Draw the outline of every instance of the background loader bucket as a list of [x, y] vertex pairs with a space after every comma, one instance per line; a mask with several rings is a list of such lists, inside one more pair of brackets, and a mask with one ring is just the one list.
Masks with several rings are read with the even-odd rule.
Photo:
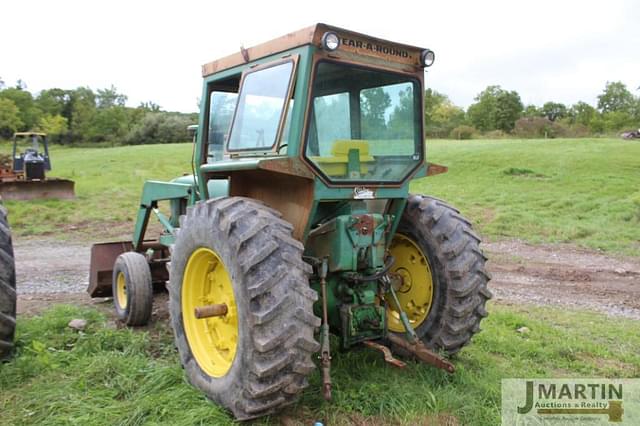
[[[99, 297], [112, 297], [112, 277], [114, 264], [118, 256], [123, 253], [133, 250], [133, 245], [131, 241], [120, 241], [116, 242], [94, 244], [91, 249], [90, 270], [89, 285], [87, 291], [92, 298]], [[143, 254], [149, 249], [153, 250], [153, 254], [149, 260], [149, 264], [154, 290], [158, 290], [164, 287], [165, 282], [170, 278], [166, 267], [166, 263], [168, 258], [168, 249], [154, 241], [145, 241], [143, 244]]]
[[75, 198], [74, 185], [74, 181], [64, 179], [50, 178], [43, 180], [7, 180], [0, 182], [0, 196], [5, 200], [26, 200], [49, 199], [71, 199]]
[[91, 249], [90, 272], [89, 286], [87, 290], [91, 297], [108, 297], [112, 295], [112, 280], [113, 268], [116, 258], [122, 253], [133, 250], [133, 244], [129, 241], [94, 244]]

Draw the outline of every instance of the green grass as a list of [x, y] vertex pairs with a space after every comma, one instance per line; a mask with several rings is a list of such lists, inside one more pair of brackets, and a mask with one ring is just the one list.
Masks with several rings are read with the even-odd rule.
[[441, 141], [428, 142], [427, 151], [429, 161], [449, 166], [449, 173], [415, 181], [411, 187], [412, 192], [430, 194], [451, 202], [476, 224], [484, 235], [492, 237], [516, 237], [532, 242], [567, 242], [611, 252], [640, 255], [640, 142], [615, 139], [559, 139], [555, 140], [527, 140]]
[[[435, 195], [454, 204], [477, 225], [482, 234], [491, 237], [514, 237], [533, 242], [567, 242], [617, 253], [640, 255], [640, 142], [614, 139], [558, 139], [554, 140], [505, 140], [427, 141], [428, 160], [449, 166], [449, 173], [414, 181], [411, 187], [412, 192]], [[166, 180], [190, 172], [191, 144], [170, 144], [93, 149], [56, 147], [52, 153], [54, 169], [51, 175], [75, 179], [78, 198], [73, 201], [56, 201], [8, 202], [13, 227], [18, 235], [41, 235], [52, 234], [58, 237], [81, 236], [91, 239], [126, 235], [131, 233], [144, 179]]]
[[70, 148], [54, 147], [51, 153], [53, 170], [49, 176], [69, 178], [75, 181], [77, 199], [71, 200], [5, 201], [10, 213], [11, 226], [18, 235], [31, 236], [52, 234], [64, 238], [70, 236], [92, 238], [96, 236], [110, 237], [131, 234], [143, 185], [146, 179], [168, 180], [187, 173], [191, 174], [191, 156], [193, 144], [167, 144], [94, 149], [90, 148]]
[[[637, 321], [612, 319], [596, 314], [546, 308], [519, 308], [490, 304], [490, 317], [483, 322], [483, 332], [454, 359], [458, 371], [453, 376], [427, 366], [411, 363], [403, 371], [386, 365], [379, 354], [367, 349], [333, 354], [334, 401], [326, 404], [321, 398], [319, 372], [312, 374], [311, 384], [297, 404], [277, 417], [259, 420], [257, 424], [277, 424], [285, 420], [307, 425], [318, 418], [331, 425], [352, 424], [426, 424], [430, 421], [453, 416], [462, 424], [479, 425], [500, 424], [500, 378], [551, 377], [593, 377], [630, 378], [640, 376], [640, 338]], [[19, 319], [17, 335], [18, 355], [13, 361], [0, 366], [0, 410], [3, 424], [27, 425], [36, 424], [61, 425], [150, 425], [159, 424], [188, 425], [201, 424], [222, 425], [234, 423], [225, 411], [210, 402], [186, 382], [166, 323], [160, 321], [147, 331], [117, 330], [104, 314], [93, 308], [57, 306], [37, 317]], [[68, 320], [80, 317], [90, 322], [84, 333], [67, 328]], [[526, 336], [515, 332], [522, 325], [532, 330]]]

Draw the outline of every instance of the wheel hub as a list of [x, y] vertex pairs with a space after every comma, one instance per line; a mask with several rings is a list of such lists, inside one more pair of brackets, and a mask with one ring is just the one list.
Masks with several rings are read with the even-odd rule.
[[[222, 377], [229, 371], [235, 357], [238, 338], [238, 325], [237, 310], [230, 276], [223, 262], [215, 252], [207, 248], [200, 248], [192, 253], [187, 263], [183, 279], [182, 290], [182, 315], [185, 332], [192, 353], [197, 363], [204, 372], [213, 377]], [[226, 314], [200, 318], [196, 317], [196, 308], [216, 304], [223, 304], [227, 306]]]
[[119, 272], [117, 276], [116, 287], [117, 292], [116, 297], [116, 302], [123, 311], [126, 310], [128, 304], [127, 295], [127, 291], [126, 280], [125, 276], [123, 272]]
[[[407, 315], [411, 324], [414, 329], [421, 325], [426, 318], [431, 308], [433, 296], [433, 281], [432, 272], [427, 257], [413, 240], [402, 234], [395, 234], [389, 250], [396, 261], [390, 272], [398, 278], [397, 295], [402, 309]], [[400, 319], [400, 309], [394, 302], [390, 302], [387, 313], [388, 329], [395, 332], [404, 332], [405, 329]]]

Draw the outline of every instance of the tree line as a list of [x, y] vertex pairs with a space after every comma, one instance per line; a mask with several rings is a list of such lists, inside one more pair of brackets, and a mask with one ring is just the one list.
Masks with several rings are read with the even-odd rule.
[[509, 135], [520, 137], [581, 137], [595, 135], [615, 134], [621, 131], [640, 127], [640, 97], [634, 96], [624, 84], [619, 82], [607, 82], [601, 94], [597, 98], [597, 107], [581, 101], [569, 106], [561, 103], [550, 101], [540, 106], [523, 104], [518, 92], [506, 90], [497, 85], [489, 86], [475, 97], [474, 102], [466, 110], [453, 104], [446, 95], [428, 88], [425, 93], [425, 112], [426, 132], [428, 137], [462, 139], [468, 139], [481, 135], [489, 137], [499, 137]]
[[[141, 103], [138, 107], [126, 107], [127, 96], [119, 92], [114, 86], [94, 91], [86, 86], [70, 90], [55, 88], [32, 94], [20, 80], [10, 88], [0, 79], [0, 139], [8, 139], [17, 131], [39, 131], [48, 133], [52, 142], [64, 144], [140, 144], [182, 142], [188, 140], [186, 127], [197, 122], [197, 113], [189, 114], [163, 111], [160, 106], [152, 102]], [[592, 135], [613, 134], [621, 131], [640, 127], [640, 97], [634, 96], [622, 82], [607, 82], [595, 107], [584, 102], [578, 102], [570, 106], [550, 101], [541, 106], [523, 104], [518, 92], [506, 90], [498, 85], [489, 86], [475, 97], [474, 102], [466, 110], [454, 104], [446, 95], [429, 88], [425, 92], [426, 137], [441, 138], [467, 139], [482, 135], [488, 137], [514, 136], [519, 137], [582, 137]], [[372, 114], [387, 105], [377, 92], [372, 91], [366, 101]], [[384, 104], [376, 106], [379, 99]]]
[[43, 90], [33, 95], [20, 80], [12, 87], [7, 87], [0, 79], [0, 139], [8, 139], [17, 131], [40, 131], [48, 134], [50, 141], [63, 144], [137, 144], [183, 142], [188, 140], [187, 125], [197, 123], [197, 115], [163, 111], [160, 106], [152, 102], [141, 103], [138, 107], [126, 107], [127, 96], [121, 93], [113, 86], [95, 91], [87, 87], [80, 87], [70, 90], [55, 88]]

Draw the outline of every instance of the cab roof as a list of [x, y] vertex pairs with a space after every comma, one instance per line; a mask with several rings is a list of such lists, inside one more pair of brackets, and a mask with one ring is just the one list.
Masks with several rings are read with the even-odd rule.
[[202, 76], [206, 77], [231, 68], [298, 47], [312, 45], [322, 48], [322, 36], [329, 31], [335, 32], [341, 40], [336, 54], [344, 53], [353, 59], [365, 61], [385, 61], [411, 67], [422, 68], [420, 57], [423, 48], [389, 41], [321, 23], [285, 35], [267, 42], [245, 49], [241, 47], [239, 52], [208, 63], [202, 66]]

